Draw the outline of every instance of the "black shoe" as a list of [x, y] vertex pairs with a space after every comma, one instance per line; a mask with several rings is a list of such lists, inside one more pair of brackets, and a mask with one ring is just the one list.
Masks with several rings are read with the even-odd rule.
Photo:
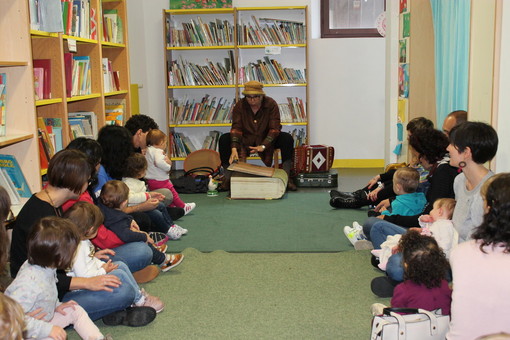
[[391, 279], [390, 278], [385, 276], [380, 276], [382, 277], [377, 277], [372, 280], [371, 283], [371, 289], [373, 293], [379, 297], [384, 298], [388, 298], [393, 296], [394, 289], [396, 285], [400, 283]]
[[175, 221], [184, 216], [185, 212], [183, 208], [173, 207], [167, 207], [167, 210], [172, 220]]
[[353, 209], [357, 209], [362, 207], [362, 206], [356, 199], [352, 198], [346, 198], [339, 196], [330, 199], [330, 205], [335, 208]]
[[139, 327], [144, 326], [152, 322], [156, 317], [156, 310], [151, 307], [130, 307], [124, 310], [115, 312], [107, 315], [102, 318], [103, 323], [110, 326], [123, 325], [133, 327]]
[[341, 196], [341, 192], [340, 192], [336, 190], [330, 190], [329, 195], [330, 193], [330, 198], [338, 197]]

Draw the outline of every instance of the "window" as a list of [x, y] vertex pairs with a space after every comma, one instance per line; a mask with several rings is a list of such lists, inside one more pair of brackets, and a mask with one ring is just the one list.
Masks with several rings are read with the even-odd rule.
[[385, 8], [385, 0], [321, 0], [321, 38], [328, 38], [355, 37], [382, 37], [378, 30], [378, 26], [386, 25], [383, 21]]

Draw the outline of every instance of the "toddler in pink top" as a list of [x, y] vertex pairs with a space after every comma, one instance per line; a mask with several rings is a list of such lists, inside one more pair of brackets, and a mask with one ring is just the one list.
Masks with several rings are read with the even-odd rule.
[[173, 195], [173, 200], [170, 206], [173, 207], [183, 208], [186, 215], [193, 210], [196, 206], [195, 202], [187, 203], [182, 201], [169, 178], [169, 173], [171, 169], [171, 160], [166, 156], [165, 151], [167, 147], [167, 136], [161, 130], [153, 129], [147, 133], [146, 139], [147, 147], [145, 155], [148, 165], [145, 177], [150, 191], [158, 189], [165, 188], [169, 189]]

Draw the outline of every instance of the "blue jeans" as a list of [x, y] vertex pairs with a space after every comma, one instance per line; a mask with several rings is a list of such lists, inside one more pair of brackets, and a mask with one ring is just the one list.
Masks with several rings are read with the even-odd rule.
[[146, 243], [142, 242], [131, 242], [120, 246], [113, 249], [115, 252], [115, 256], [110, 256], [111, 262], [119, 261], [124, 262], [132, 273], [142, 269], [151, 264], [152, 258], [152, 251]]
[[400, 252], [397, 253], [392, 255], [388, 260], [386, 270], [386, 274], [392, 279], [396, 281], [403, 281], [404, 279], [403, 254]]
[[[93, 291], [84, 289], [72, 291], [65, 294], [62, 300], [64, 302], [71, 300], [75, 301], [86, 310], [89, 316], [92, 320], [96, 320], [117, 311], [123, 310], [132, 305], [137, 300], [136, 297], [140, 298], [140, 292], [139, 288], [134, 288], [132, 282], [133, 278], [128, 269], [125, 265], [109, 273], [116, 276], [121, 280], [122, 284], [111, 292], [102, 290], [100, 291]], [[134, 284], [138, 287], [135, 281]]]
[[381, 244], [386, 241], [387, 236], [399, 234], [403, 234], [407, 231], [405, 228], [401, 227], [389, 222], [378, 219], [380, 220], [373, 224], [370, 230], [370, 239], [375, 249], [381, 249]]
[[363, 224], [363, 232], [365, 236], [366, 236], [368, 240], [371, 240], [370, 234], [371, 232], [371, 230], [374, 224], [381, 221], [381, 219], [374, 217], [369, 217]]
[[166, 234], [171, 226], [174, 224], [165, 206], [161, 201], [156, 208], [150, 211], [144, 212], [150, 217], [152, 224], [152, 229], [155, 231], [161, 232]]

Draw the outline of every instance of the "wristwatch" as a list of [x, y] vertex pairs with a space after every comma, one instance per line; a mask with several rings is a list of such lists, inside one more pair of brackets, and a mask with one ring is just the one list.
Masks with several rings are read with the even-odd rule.
[[263, 152], [266, 148], [265, 145], [261, 145], [262, 149]]

